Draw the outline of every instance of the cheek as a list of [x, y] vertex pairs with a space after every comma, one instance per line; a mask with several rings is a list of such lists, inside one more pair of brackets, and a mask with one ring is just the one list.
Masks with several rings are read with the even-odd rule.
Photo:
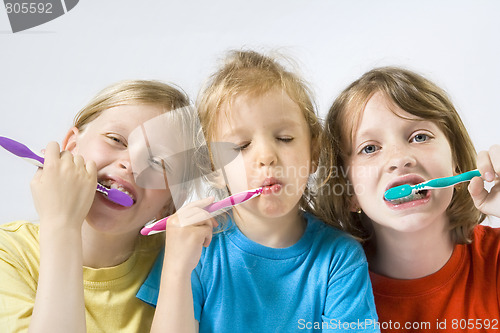
[[[246, 161], [240, 153], [236, 158], [221, 169], [221, 171], [227, 176], [220, 179], [224, 182], [222, 186], [228, 185], [232, 193], [237, 193], [249, 189], [251, 185], [248, 183], [248, 179], [252, 177], [252, 166], [250, 161]], [[228, 184], [225, 184], [226, 180]]]
[[105, 159], [109, 159], [109, 156], [111, 156], [110, 152], [104, 145], [100, 144], [95, 144], [91, 145], [81, 145], [76, 149], [76, 153], [82, 156], [85, 161], [94, 161], [97, 165], [98, 169], [100, 164], [102, 164]]
[[378, 169], [374, 169], [373, 167], [350, 165], [348, 175], [348, 186], [351, 186], [354, 194], [359, 198], [366, 196], [370, 196], [370, 201], [376, 190], [378, 175], [374, 172]]

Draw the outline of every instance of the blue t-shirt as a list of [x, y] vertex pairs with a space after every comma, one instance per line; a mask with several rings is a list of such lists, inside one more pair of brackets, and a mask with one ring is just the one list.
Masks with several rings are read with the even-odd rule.
[[[307, 221], [307, 227], [301, 239], [289, 248], [270, 248], [259, 244], [247, 238], [232, 221], [228, 230], [214, 235], [209, 247], [203, 249], [200, 261], [191, 275], [195, 317], [199, 322], [200, 332], [234, 333], [239, 332], [309, 332], [313, 331], [380, 332], [375, 326], [378, 320], [365, 256], [360, 244], [347, 234], [326, 225], [310, 214], [305, 213], [304, 217]], [[156, 305], [157, 301], [162, 267], [163, 255], [160, 255], [147, 279], [136, 296], [149, 304]]]

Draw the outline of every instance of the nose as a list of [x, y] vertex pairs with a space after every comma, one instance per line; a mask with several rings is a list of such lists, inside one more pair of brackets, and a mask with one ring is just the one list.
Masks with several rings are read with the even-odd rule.
[[119, 168], [123, 169], [129, 172], [132, 172], [132, 169], [130, 159], [128, 152], [124, 151], [122, 155], [121, 153], [116, 162]]
[[390, 151], [390, 155], [388, 159], [387, 168], [388, 172], [393, 172], [397, 170], [403, 170], [408, 169], [414, 167], [417, 163], [415, 156], [411, 152], [408, 147], [405, 148], [397, 146], [394, 146], [389, 149]]
[[277, 155], [275, 147], [270, 143], [266, 142], [264, 142], [259, 145], [256, 150], [258, 155], [257, 156], [257, 160], [258, 164], [260, 167], [271, 166], [275, 166], [277, 162]]

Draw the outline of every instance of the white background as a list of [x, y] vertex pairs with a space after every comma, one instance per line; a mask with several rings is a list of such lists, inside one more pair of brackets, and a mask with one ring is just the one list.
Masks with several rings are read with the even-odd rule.
[[[251, 48], [262, 51], [277, 49], [297, 60], [303, 75], [312, 85], [317, 97], [320, 114], [324, 115], [336, 95], [349, 83], [374, 66], [401, 65], [420, 72], [447, 90], [466, 124], [478, 150], [487, 149], [492, 143], [500, 143], [500, 108], [498, 104], [500, 69], [500, 1], [434, 1], [424, 0], [416, 1], [250, 0], [162, 1], [102, 0], [81, 0], [73, 10], [50, 22], [23, 32], [12, 34], [5, 8], [0, 7], [0, 135], [15, 138], [37, 150], [44, 148], [47, 142], [54, 140], [60, 142], [71, 125], [74, 116], [94, 94], [107, 85], [123, 79], [156, 79], [179, 84], [194, 99], [203, 81], [214, 69], [218, 61], [228, 49]], [[20, 219], [37, 220], [37, 215], [32, 202], [29, 186], [35, 167], [0, 150], [0, 223]]]

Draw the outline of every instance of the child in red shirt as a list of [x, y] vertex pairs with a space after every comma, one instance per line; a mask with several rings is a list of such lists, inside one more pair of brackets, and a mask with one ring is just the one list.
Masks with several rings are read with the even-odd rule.
[[[324, 181], [316, 207], [319, 217], [334, 224], [339, 224], [363, 241], [369, 263], [380, 327], [383, 332], [488, 332], [500, 330], [500, 271], [499, 266], [500, 230], [480, 225], [486, 214], [500, 216], [499, 186], [495, 184], [489, 193], [484, 188], [484, 181], [494, 181], [500, 172], [500, 146], [494, 146], [488, 151], [477, 154], [477, 167], [475, 149], [457, 112], [444, 91], [420, 75], [400, 68], [386, 67], [369, 71], [343, 91], [333, 104], [327, 117], [323, 142], [328, 142], [328, 156], [320, 168]], [[472, 179], [469, 185], [460, 184], [453, 187], [423, 192], [396, 202], [385, 201], [384, 194], [389, 188], [404, 184], [416, 184], [430, 179], [453, 176], [477, 168], [483, 176]]]

